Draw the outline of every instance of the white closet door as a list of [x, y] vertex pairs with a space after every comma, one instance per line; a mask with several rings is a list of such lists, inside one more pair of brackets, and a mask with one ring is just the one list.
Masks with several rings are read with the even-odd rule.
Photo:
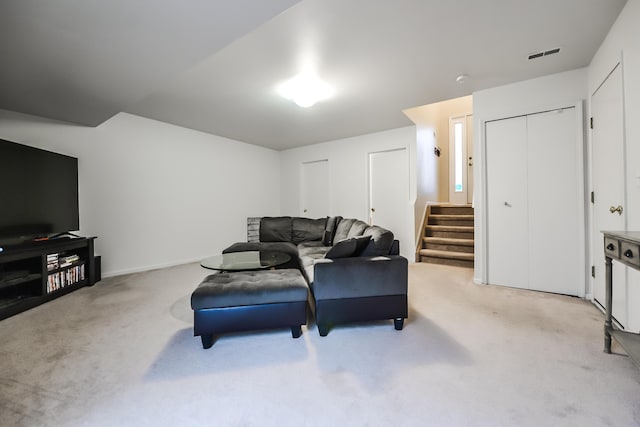
[[508, 119], [486, 122], [487, 219], [488, 265], [487, 264], [488, 283], [521, 288], [528, 288], [528, 217], [527, 194], [527, 129], [525, 116]]
[[584, 296], [585, 272], [583, 181], [580, 164], [582, 152], [576, 107], [489, 122], [486, 123], [487, 183], [487, 268], [488, 282], [492, 284], [579, 296]]
[[529, 247], [529, 289], [584, 297], [584, 266], [583, 262], [585, 255], [583, 247], [584, 223], [581, 219], [583, 210], [578, 162], [580, 150], [579, 146], [580, 140], [576, 134], [576, 126], [577, 120], [575, 108], [569, 108], [527, 116], [528, 155]]

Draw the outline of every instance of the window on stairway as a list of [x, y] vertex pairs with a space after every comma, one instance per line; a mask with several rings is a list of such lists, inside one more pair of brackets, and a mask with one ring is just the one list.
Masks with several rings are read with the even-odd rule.
[[464, 188], [463, 187], [463, 121], [456, 121], [454, 124], [454, 145], [455, 151], [454, 155], [455, 181], [454, 192], [463, 192]]

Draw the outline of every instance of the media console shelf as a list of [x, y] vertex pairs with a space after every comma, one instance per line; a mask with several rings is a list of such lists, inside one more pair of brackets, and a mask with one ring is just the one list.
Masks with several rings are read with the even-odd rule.
[[605, 271], [606, 289], [605, 325], [604, 329], [605, 337], [605, 353], [611, 353], [611, 338], [613, 337], [622, 347], [637, 366], [640, 367], [640, 334], [623, 331], [614, 326], [612, 322], [612, 289], [613, 275], [612, 260], [615, 260], [637, 270], [640, 270], [640, 232], [604, 231], [604, 246], [606, 273]]
[[94, 243], [95, 237], [66, 239], [62, 238], [30, 243], [4, 249], [0, 254], [0, 320], [16, 314], [66, 294], [83, 286], [92, 285], [96, 282], [96, 264], [94, 252]]

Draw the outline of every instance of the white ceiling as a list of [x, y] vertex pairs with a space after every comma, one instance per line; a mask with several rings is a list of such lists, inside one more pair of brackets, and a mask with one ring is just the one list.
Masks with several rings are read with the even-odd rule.
[[[627, 0], [268, 0], [191, 0], [187, 3], [170, 0], [7, 0], [0, 3], [0, 108], [94, 126], [122, 111], [274, 149], [283, 149], [389, 129], [412, 124], [401, 110], [470, 94], [474, 91], [549, 74], [587, 66]], [[309, 66], [338, 90], [335, 97], [305, 110], [276, 95], [276, 84]], [[528, 54], [560, 46], [561, 53], [529, 61]], [[454, 79], [461, 74], [469, 74], [469, 80], [460, 86]]]

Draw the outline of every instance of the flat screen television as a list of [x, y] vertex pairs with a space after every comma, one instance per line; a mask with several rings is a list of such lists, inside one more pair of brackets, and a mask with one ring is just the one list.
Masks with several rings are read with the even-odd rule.
[[0, 139], [0, 242], [23, 241], [79, 230], [78, 185], [78, 159], [72, 157]]

